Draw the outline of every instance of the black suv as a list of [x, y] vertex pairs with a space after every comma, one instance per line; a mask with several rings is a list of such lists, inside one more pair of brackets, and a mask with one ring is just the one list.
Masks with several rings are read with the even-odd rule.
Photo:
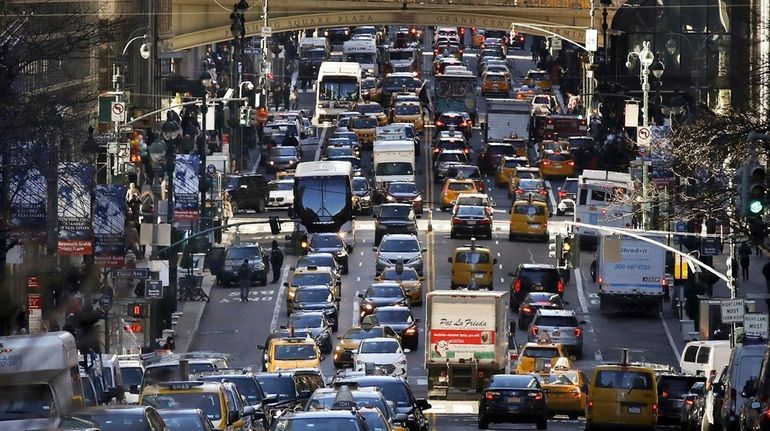
[[519, 304], [529, 292], [544, 292], [557, 293], [562, 296], [564, 292], [564, 282], [557, 267], [552, 264], [539, 264], [521, 263], [514, 272], [508, 274], [514, 277], [511, 286], [511, 292], [510, 303], [511, 309], [518, 310]]
[[689, 393], [692, 386], [697, 382], [705, 382], [705, 376], [696, 376], [672, 373], [659, 373], [657, 376], [657, 384], [659, 405], [658, 422], [659, 425], [679, 425], [681, 422], [681, 408], [685, 395]]
[[325, 387], [325, 380], [319, 369], [292, 369], [275, 372], [254, 374], [265, 394], [277, 394], [276, 400], [271, 400], [269, 406], [271, 410], [279, 410], [292, 411], [295, 407], [302, 408], [311, 395], [316, 389]]
[[375, 246], [379, 246], [383, 236], [387, 234], [410, 234], [417, 235], [417, 224], [412, 205], [407, 203], [391, 203], [381, 205], [378, 212], [375, 216]]
[[262, 286], [267, 284], [267, 275], [269, 271], [269, 261], [262, 249], [258, 244], [242, 244], [235, 246], [230, 246], [225, 253], [225, 260], [221, 271], [219, 275], [219, 283], [225, 286], [231, 283], [237, 283], [239, 280], [238, 271], [244, 260], [248, 260], [249, 265], [251, 269], [251, 283], [259, 282]]
[[268, 180], [262, 174], [242, 174], [238, 175], [227, 175], [224, 185], [224, 190], [231, 198], [233, 214], [245, 209], [252, 209], [259, 213], [265, 212], [269, 194], [270, 188]]

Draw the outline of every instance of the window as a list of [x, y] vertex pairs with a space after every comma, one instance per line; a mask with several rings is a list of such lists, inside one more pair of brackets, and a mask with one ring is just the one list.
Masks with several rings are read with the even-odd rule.
[[296, 274], [292, 279], [292, 285], [297, 286], [323, 285], [321, 284], [331, 285], [332, 281], [332, 276], [327, 273], [305, 273], [303, 274]]
[[636, 371], [610, 370], [599, 370], [596, 379], [596, 388], [624, 389], [652, 389], [652, 375], [648, 373]]
[[541, 315], [536, 318], [536, 326], [555, 327], [577, 327], [578, 323], [575, 316], [547, 316]]
[[285, 345], [279, 345], [275, 347], [274, 354], [274, 359], [279, 360], [312, 360], [317, 358], [316, 353], [315, 346], [310, 344], [287, 344]]
[[397, 341], [366, 341], [361, 344], [359, 351], [361, 353], [377, 354], [384, 353], [397, 353], [399, 346]]
[[448, 184], [447, 188], [448, 190], [457, 191], [462, 191], [475, 190], [475, 186], [473, 183], [457, 182], [452, 182]]
[[284, 401], [293, 399], [295, 396], [294, 380], [288, 375], [279, 376], [263, 375], [257, 375], [257, 379], [265, 394], [276, 394], [277, 398], [277, 401]]
[[484, 253], [474, 252], [469, 251], [467, 252], [460, 252], [456, 254], [455, 261], [456, 263], [469, 264], [486, 264], [490, 263], [490, 256], [488, 253]]
[[221, 419], [221, 406], [219, 393], [183, 393], [169, 393], [148, 395], [143, 397], [143, 403], [158, 409], [171, 409], [175, 410], [184, 409], [193, 409], [197, 408], [202, 410], [210, 420], [215, 421]]
[[473, 206], [465, 204], [458, 207], [457, 216], [486, 217], [486, 209], [481, 206]]
[[396, 285], [375, 285], [370, 287], [367, 291], [365, 295], [367, 297], [397, 297], [404, 296], [400, 286]]
[[552, 348], [546, 348], [528, 347], [522, 352], [522, 356], [525, 357], [539, 359], [545, 359], [560, 358], [559, 350]]
[[705, 346], [701, 346], [697, 354], [696, 360], [695, 362], [699, 364], [707, 364], [709, 361], [709, 359], [711, 351], [711, 347]]
[[535, 216], [545, 216], [545, 207], [541, 206], [531, 205], [515, 205], [514, 208], [514, 214], [520, 215]]
[[301, 288], [296, 291], [295, 301], [299, 303], [304, 302], [331, 302], [331, 292], [327, 289], [323, 289]]
[[411, 163], [407, 162], [386, 162], [377, 164], [375, 171], [375, 175], [383, 176], [392, 175], [413, 175], [414, 173], [413, 167]]
[[380, 244], [380, 251], [389, 253], [392, 252], [403, 252], [414, 253], [420, 251], [419, 243], [415, 240], [410, 239], [408, 240], [400, 240], [388, 238]]

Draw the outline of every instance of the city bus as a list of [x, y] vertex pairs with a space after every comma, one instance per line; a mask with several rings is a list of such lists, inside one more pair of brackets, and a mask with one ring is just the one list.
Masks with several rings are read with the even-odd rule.
[[442, 113], [451, 111], [458, 112], [467, 112], [475, 125], [477, 122], [477, 101], [479, 98], [479, 92], [477, 89], [477, 77], [471, 73], [456, 73], [452, 74], [437, 75], [434, 79], [434, 94], [435, 118], [438, 118]]
[[[632, 228], [634, 223], [634, 207], [632, 203], [636, 189], [629, 173], [585, 169], [578, 179], [578, 184], [573, 221], [607, 227]], [[575, 231], [580, 237], [581, 241], [592, 242], [598, 240], [598, 233], [596, 229], [576, 227]]]
[[299, 221], [298, 231], [301, 236], [317, 233], [335, 232], [339, 234], [350, 251], [355, 243], [353, 217], [353, 196], [352, 185], [353, 169], [350, 162], [342, 161], [312, 161], [299, 163], [295, 169], [293, 217]]
[[324, 121], [333, 121], [340, 113], [353, 110], [355, 104], [363, 101], [361, 91], [361, 67], [359, 63], [349, 62], [323, 62], [319, 68], [316, 92], [316, 105], [313, 120], [314, 125], [322, 125]]

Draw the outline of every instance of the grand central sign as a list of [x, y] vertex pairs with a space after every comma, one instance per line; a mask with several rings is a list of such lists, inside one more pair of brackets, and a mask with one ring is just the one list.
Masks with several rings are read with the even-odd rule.
[[[580, 28], [568, 28], [575, 20], [575, 16], [569, 17], [566, 10], [550, 11], [555, 16], [553, 21], [546, 21], [542, 18], [552, 19], [545, 16], [534, 19], [530, 16], [536, 11], [530, 9], [510, 9], [511, 15], [507, 16], [460, 12], [448, 12], [431, 10], [413, 11], [389, 11], [316, 13], [311, 15], [301, 15], [270, 18], [269, 24], [273, 32], [294, 31], [317, 28], [366, 25], [391, 25], [396, 24], [434, 26], [474, 27], [488, 29], [509, 30], [513, 21], [544, 27], [553, 32], [579, 43], [584, 43], [585, 30]], [[220, 26], [176, 36], [170, 40], [169, 47], [176, 52], [212, 43], [226, 41], [232, 38], [228, 24], [227, 26]], [[251, 21], [246, 23], [246, 37], [255, 36], [261, 33], [262, 21]], [[526, 29], [525, 33], [538, 35], [537, 31]], [[581, 22], [589, 17], [580, 16], [577, 20]], [[556, 18], [562, 18], [565, 23], [555, 22]], [[546, 11], [539, 9], [540, 15], [545, 15]]]

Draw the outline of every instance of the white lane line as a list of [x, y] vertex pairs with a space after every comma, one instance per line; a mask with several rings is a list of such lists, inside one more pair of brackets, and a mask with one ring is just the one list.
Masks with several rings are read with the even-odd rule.
[[552, 184], [550, 180], [547, 180], [546, 182], [548, 190], [548, 193], [551, 204], [551, 208], [556, 208], [557, 204]]
[[352, 306], [352, 325], [350, 326], [357, 326], [358, 324], [358, 317], [359, 301], [358, 296], [360, 291], [356, 291], [354, 296], [354, 300]]
[[325, 142], [325, 137], [330, 129], [330, 125], [328, 122], [324, 122], [322, 126], [322, 130], [318, 140], [317, 145], [316, 151], [314, 157], [314, 161], [319, 161], [322, 148]]
[[283, 270], [280, 283], [280, 287], [276, 299], [276, 305], [275, 305], [270, 327], [272, 332], [276, 330], [281, 307], [281, 302], [283, 299], [286, 292], [286, 287], [284, 283], [288, 278], [289, 265], [285, 265]]
[[588, 305], [587, 307], [588, 302], [585, 296], [583, 285], [583, 280], [580, 268], [574, 268], [574, 277], [575, 279], [579, 302], [581, 307], [581, 311], [584, 315], [588, 315]]
[[527, 250], [529, 254], [530, 262], [530, 263], [534, 264], [535, 262], [535, 260], [532, 252], [530, 248], [528, 246]]
[[673, 339], [671, 332], [663, 315], [662, 310], [659, 314], [659, 316], [669, 343], [676, 358], [677, 363], [679, 363], [681, 358], [677, 347]]

